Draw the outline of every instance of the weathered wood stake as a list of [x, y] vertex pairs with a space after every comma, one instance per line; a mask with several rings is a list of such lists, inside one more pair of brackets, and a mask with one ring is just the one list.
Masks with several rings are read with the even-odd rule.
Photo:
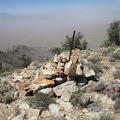
[[74, 39], [75, 35], [75, 31], [73, 31], [73, 35], [72, 40], [70, 44], [70, 48], [69, 61], [70, 61], [71, 56], [72, 52]]

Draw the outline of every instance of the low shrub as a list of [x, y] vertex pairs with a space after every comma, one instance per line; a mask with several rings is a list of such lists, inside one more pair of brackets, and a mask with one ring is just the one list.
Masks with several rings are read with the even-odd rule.
[[103, 83], [98, 83], [97, 85], [96, 83], [95, 90], [96, 91], [100, 93], [103, 93], [106, 87], [107, 86]]
[[43, 110], [48, 109], [49, 105], [50, 104], [56, 102], [54, 101], [56, 100], [48, 95], [41, 93], [37, 94], [36, 94], [32, 97], [27, 99], [27, 100], [29, 104], [32, 108], [42, 109]]
[[104, 112], [100, 113], [101, 114], [97, 117], [93, 118], [93, 120], [114, 120], [113, 116], [109, 113]]
[[120, 60], [120, 49], [119, 49], [115, 51], [110, 55], [109, 60], [111, 62], [119, 62]]
[[120, 70], [117, 70], [113, 72], [113, 77], [116, 79], [120, 79]]
[[1, 82], [0, 85], [0, 102], [7, 104], [11, 103], [14, 99], [14, 91], [15, 93], [16, 89], [8, 83], [6, 82]]
[[88, 57], [88, 61], [93, 62], [91, 63], [96, 63], [100, 62], [101, 58], [97, 56], [92, 56], [94, 57]]
[[117, 113], [120, 113], [120, 97], [116, 99], [115, 102], [114, 108]]
[[100, 64], [89, 64], [89, 69], [93, 69], [96, 74], [96, 77], [100, 77], [103, 72], [102, 68]]
[[89, 97], [88, 99], [84, 97], [84, 96], [81, 90], [78, 90], [78, 91], [72, 94], [70, 101], [73, 106], [80, 107], [86, 107], [89, 103]]

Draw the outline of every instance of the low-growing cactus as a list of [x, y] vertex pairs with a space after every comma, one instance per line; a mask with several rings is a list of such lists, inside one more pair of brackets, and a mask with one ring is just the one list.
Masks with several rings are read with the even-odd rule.
[[109, 97], [113, 100], [114, 100], [120, 97], [120, 84], [116, 84], [118, 83], [110, 85], [106, 88], [106, 93], [108, 96]]

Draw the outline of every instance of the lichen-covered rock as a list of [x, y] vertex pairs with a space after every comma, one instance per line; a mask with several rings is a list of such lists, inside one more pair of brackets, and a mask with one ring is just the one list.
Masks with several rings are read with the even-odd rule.
[[77, 91], [78, 87], [77, 87], [75, 82], [73, 81], [68, 81], [64, 83], [53, 88], [54, 93], [58, 96], [62, 96], [66, 91], [69, 91], [71, 93]]

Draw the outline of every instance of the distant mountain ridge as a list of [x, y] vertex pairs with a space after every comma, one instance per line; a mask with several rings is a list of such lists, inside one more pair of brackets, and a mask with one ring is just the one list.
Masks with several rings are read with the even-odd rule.
[[0, 52], [0, 61], [4, 62], [13, 66], [14, 67], [19, 67], [21, 63], [20, 59], [19, 61], [19, 57], [21, 57], [24, 53], [28, 58], [29, 56], [32, 60], [33, 61], [37, 61], [42, 62], [46, 60], [48, 57], [48, 59], [51, 58], [51, 54], [48, 49], [43, 47], [37, 48], [38, 49], [33, 48], [23, 45], [13, 45], [13, 46], [8, 48], [5, 52], [1, 51]]

